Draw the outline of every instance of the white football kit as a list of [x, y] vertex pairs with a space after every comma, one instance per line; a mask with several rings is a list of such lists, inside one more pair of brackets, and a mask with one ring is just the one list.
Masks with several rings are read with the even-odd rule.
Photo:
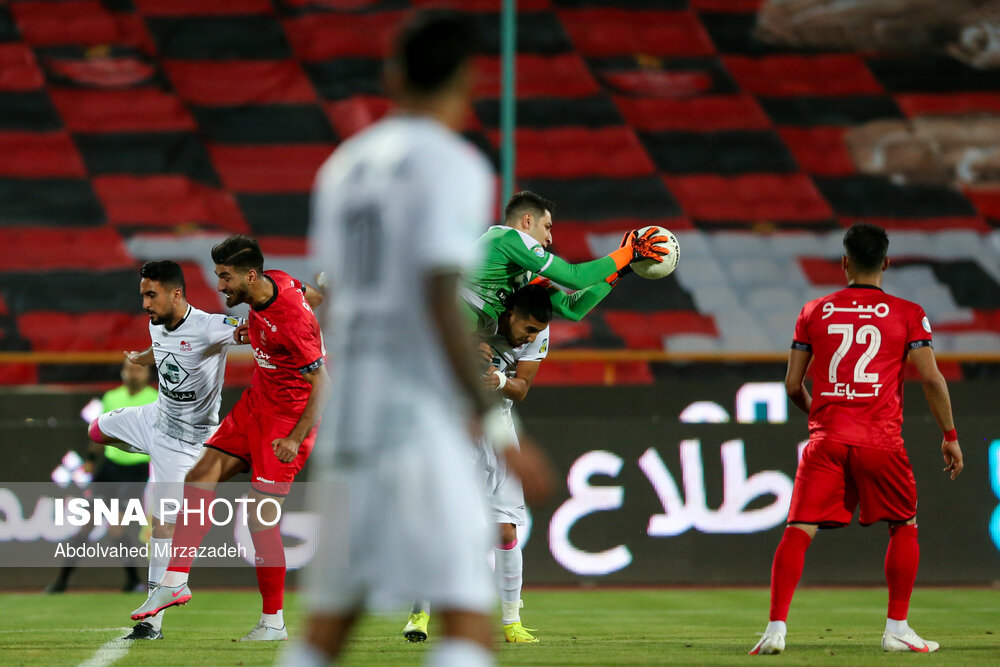
[[473, 146], [429, 117], [389, 116], [341, 145], [319, 172], [315, 188], [310, 242], [315, 268], [327, 272], [332, 299], [322, 324], [335, 362], [331, 393], [313, 455], [321, 481], [346, 481], [349, 485], [349, 564], [343, 568], [322, 560], [345, 535], [322, 532], [318, 557], [311, 566], [310, 605], [315, 612], [337, 612], [358, 609], [370, 601], [428, 599], [441, 608], [489, 611], [496, 596], [484, 555], [490, 544], [463, 416], [464, 397], [460, 394], [429, 311], [426, 287], [430, 275], [462, 272], [476, 260], [474, 245], [493, 212], [493, 177], [487, 161]]
[[[512, 523], [516, 525], [526, 525], [527, 518], [523, 493], [520, 481], [515, 475], [508, 473], [504, 459], [498, 456], [494, 447], [486, 438], [480, 438], [476, 452], [476, 466], [481, 476], [488, 513], [494, 523]], [[549, 344], [549, 326], [538, 334], [533, 342], [514, 348], [503, 335], [495, 333], [484, 340], [495, 351], [492, 365], [509, 377], [515, 376], [518, 361], [540, 361], [546, 357]], [[517, 439], [512, 413], [514, 401], [505, 397], [502, 403], [504, 416], [515, 443]]]
[[218, 426], [226, 359], [229, 346], [235, 343], [233, 336], [238, 319], [219, 314], [210, 314], [190, 306], [185, 316], [174, 330], [170, 331], [163, 325], [148, 325], [158, 378], [158, 397], [156, 402], [144, 406], [123, 408], [101, 415], [98, 424], [102, 433], [130, 445], [126, 450], [149, 454], [152, 467], [152, 515], [168, 523], [175, 523], [172, 512], [160, 513], [164, 501], [180, 502], [183, 495], [183, 480], [201, 453], [204, 443]]

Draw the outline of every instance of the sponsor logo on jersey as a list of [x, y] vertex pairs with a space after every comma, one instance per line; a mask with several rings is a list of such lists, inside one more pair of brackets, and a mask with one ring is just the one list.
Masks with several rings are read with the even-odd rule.
[[189, 373], [180, 363], [173, 353], [168, 353], [159, 364], [157, 368], [159, 374], [163, 382], [168, 385], [176, 386], [182, 383], [189, 377]]
[[164, 387], [160, 387], [160, 394], [175, 401], [182, 402], [194, 402], [196, 399], [196, 394], [192, 391], [186, 391], [176, 392]]
[[264, 352], [254, 348], [254, 356], [257, 363], [259, 367], [270, 369], [275, 369], [278, 367], [269, 361], [270, 355]]
[[533, 250], [534, 253], [537, 257], [542, 258], [545, 256], [545, 250], [539, 245], [540, 246], [536, 246]]
[[273, 333], [277, 331], [277, 327], [270, 322], [266, 317], [262, 316], [261, 316], [264, 321]]
[[230, 326], [235, 327], [239, 326], [240, 322], [238, 318], [230, 317], [227, 316], [223, 318], [224, 323]]
[[546, 353], [549, 341], [545, 340], [542, 345], [539, 351], [539, 354], [543, 354]]
[[273, 485], [277, 483], [276, 482], [272, 480], [266, 479], [259, 476], [255, 476], [255, 481], [263, 482], [264, 483]]
[[928, 319], [926, 316], [922, 318], [921, 322], [922, 326], [926, 332], [931, 333], [931, 327]]
[[191, 344], [186, 341], [182, 340], [180, 344], [180, 350], [182, 351], [189, 352], [193, 349]]

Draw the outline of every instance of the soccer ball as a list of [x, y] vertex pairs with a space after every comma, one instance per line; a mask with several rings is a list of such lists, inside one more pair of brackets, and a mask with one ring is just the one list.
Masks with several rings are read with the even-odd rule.
[[638, 236], [642, 235], [651, 229], [656, 230], [656, 235], [668, 237], [667, 241], [656, 244], [658, 247], [668, 249], [670, 253], [662, 257], [662, 262], [657, 262], [651, 259], [645, 259], [633, 263], [632, 268], [638, 276], [648, 279], [658, 279], [666, 277], [675, 270], [679, 260], [679, 244], [673, 233], [664, 228], [656, 226], [647, 226], [638, 230]]

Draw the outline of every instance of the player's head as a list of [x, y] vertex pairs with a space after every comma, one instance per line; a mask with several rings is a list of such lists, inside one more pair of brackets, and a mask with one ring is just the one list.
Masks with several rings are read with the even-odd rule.
[[888, 237], [884, 229], [876, 225], [864, 222], [856, 222], [848, 229], [843, 238], [845, 254], [842, 260], [843, 267], [847, 273], [849, 282], [853, 277], [862, 276], [871, 276], [879, 274], [888, 267], [887, 251], [889, 243]]
[[187, 305], [185, 295], [185, 284], [183, 270], [175, 261], [148, 261], [140, 268], [140, 291], [143, 309], [148, 315], [152, 324], [170, 326], [185, 315]]
[[150, 380], [150, 367], [134, 363], [126, 359], [123, 363], [120, 375], [123, 383], [132, 394], [136, 393], [149, 384]]
[[264, 259], [257, 240], [241, 234], [232, 236], [212, 248], [211, 255], [216, 265], [215, 272], [218, 278], [218, 291], [225, 295], [227, 308], [249, 301], [251, 285], [262, 278]]
[[400, 29], [391, 54], [385, 64], [386, 87], [404, 109], [436, 117], [450, 127], [457, 129], [463, 125], [474, 81], [472, 58], [477, 49], [477, 37], [474, 23], [467, 15], [448, 11], [427, 11], [414, 14]]
[[504, 215], [505, 224], [528, 234], [544, 247], [548, 247], [552, 242], [551, 229], [553, 224], [552, 220], [553, 202], [531, 191], [522, 191], [513, 195], [506, 205]]
[[500, 331], [514, 348], [534, 341], [538, 334], [547, 327], [553, 316], [552, 306], [547, 289], [539, 284], [529, 284], [512, 293], [507, 299], [507, 309], [501, 316]]

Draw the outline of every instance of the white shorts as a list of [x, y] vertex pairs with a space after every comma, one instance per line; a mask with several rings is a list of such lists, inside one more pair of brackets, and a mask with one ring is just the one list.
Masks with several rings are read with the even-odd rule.
[[[520, 526], [526, 525], [527, 521], [525, 502], [520, 480], [513, 474], [508, 473], [505, 461], [498, 455], [490, 442], [483, 438], [477, 444], [475, 452], [475, 466], [480, 478], [489, 519], [495, 524], [510, 523]], [[513, 441], [517, 445], [517, 435], [509, 412], [504, 412]]]
[[[492, 530], [483, 516], [481, 495], [469, 450], [474, 446], [453, 417], [440, 411], [437, 422], [425, 414], [406, 439], [391, 447], [373, 463], [354, 467], [318, 466], [310, 479], [311, 503], [326, 513], [348, 511], [325, 499], [334, 483], [348, 484], [349, 514], [348, 521], [329, 519], [320, 526], [319, 546], [307, 574], [306, 596], [308, 609], [322, 613], [345, 613], [369, 607], [409, 604], [415, 599], [428, 599], [434, 608], [489, 613], [493, 610], [496, 594], [487, 559]], [[330, 434], [321, 430], [318, 445], [326, 448]], [[346, 532], [334, 529], [337, 523], [350, 525]]]
[[[152, 515], [166, 523], [175, 523], [176, 513], [170, 511], [173, 506], [179, 507], [183, 496], [183, 484], [186, 474], [193, 466], [202, 452], [203, 446], [180, 441], [163, 433], [155, 426], [157, 406], [155, 402], [144, 406], [120, 408], [101, 415], [98, 419], [99, 430], [106, 436], [122, 441], [122, 450], [149, 454], [152, 467], [151, 483], [152, 491]], [[167, 502], [167, 513], [160, 513], [163, 501]]]

